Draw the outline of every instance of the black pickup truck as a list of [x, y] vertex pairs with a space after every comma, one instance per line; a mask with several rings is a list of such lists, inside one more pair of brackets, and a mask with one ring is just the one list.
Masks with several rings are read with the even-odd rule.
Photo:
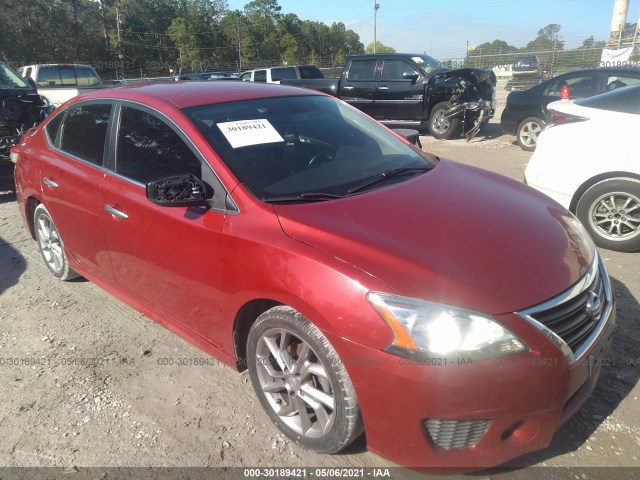
[[37, 93], [35, 85], [30, 81], [23, 79], [10, 68], [0, 62], [0, 160], [8, 158], [10, 148], [17, 143], [24, 132], [44, 119], [54, 108], [50, 101]]
[[466, 68], [449, 70], [440, 62], [424, 54], [370, 54], [351, 56], [347, 58], [343, 71], [339, 79], [310, 79], [282, 80], [280, 84], [285, 84], [315, 89], [338, 97], [356, 107], [382, 123], [406, 126], [421, 129], [427, 126], [433, 136], [440, 139], [449, 139], [463, 133], [470, 140], [494, 114], [496, 76], [491, 70]]

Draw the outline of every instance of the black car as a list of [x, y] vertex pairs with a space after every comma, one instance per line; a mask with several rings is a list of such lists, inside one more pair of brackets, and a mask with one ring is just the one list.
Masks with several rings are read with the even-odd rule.
[[226, 72], [206, 72], [204, 73], [196, 73], [180, 75], [175, 78], [176, 81], [203, 81], [216, 80], [241, 80], [238, 76], [234, 74]]
[[515, 135], [521, 148], [528, 151], [534, 151], [538, 135], [544, 129], [547, 107], [549, 103], [560, 99], [561, 90], [564, 86], [569, 87], [569, 99], [584, 98], [623, 87], [640, 84], [640, 68], [603, 68], [595, 69], [580, 70], [560, 75], [540, 83], [526, 90], [518, 91], [513, 91], [508, 95], [506, 104], [501, 117], [501, 127], [506, 134]]

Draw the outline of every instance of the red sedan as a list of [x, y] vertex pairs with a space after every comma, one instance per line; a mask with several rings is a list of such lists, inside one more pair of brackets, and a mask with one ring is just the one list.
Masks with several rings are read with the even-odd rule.
[[100, 90], [75, 98], [57, 110], [13, 150], [18, 201], [25, 221], [51, 273], [63, 281], [81, 275], [239, 371], [248, 368], [259, 401], [282, 432], [312, 451], [336, 453], [366, 431], [367, 448], [402, 465], [417, 467], [486, 467], [549, 445], [555, 430], [577, 411], [594, 389], [615, 322], [615, 305], [609, 278], [591, 240], [575, 217], [556, 203], [519, 182], [422, 152], [352, 107], [327, 96], [296, 88], [240, 83], [195, 82]]

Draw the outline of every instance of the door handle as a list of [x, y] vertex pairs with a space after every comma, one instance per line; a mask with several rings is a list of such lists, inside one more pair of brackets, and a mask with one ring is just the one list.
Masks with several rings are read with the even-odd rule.
[[388, 88], [390, 87], [385, 86], [381, 86], [376, 89], [381, 90], [385, 91], [390, 89]]
[[43, 177], [43, 183], [47, 185], [52, 188], [58, 188], [59, 186], [60, 185], [47, 177]]
[[344, 90], [350, 91], [354, 89], [356, 87], [350, 86], [347, 86], [343, 87], [343, 91]]
[[110, 214], [118, 218], [124, 219], [128, 219], [128, 215], [125, 213], [120, 211], [109, 205], [105, 204], [104, 206], [104, 210]]

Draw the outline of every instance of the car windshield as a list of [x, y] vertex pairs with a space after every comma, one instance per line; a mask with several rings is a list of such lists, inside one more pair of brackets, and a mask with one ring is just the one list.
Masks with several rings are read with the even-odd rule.
[[30, 88], [26, 82], [10, 69], [4, 65], [0, 63], [0, 89], [26, 88]]
[[310, 201], [344, 196], [372, 188], [376, 188], [405, 180], [432, 168], [437, 163], [437, 158], [413, 148], [368, 117], [354, 109], [331, 98], [317, 95], [260, 99], [209, 105], [188, 108], [183, 111], [203, 134], [224, 162], [255, 196], [266, 201]]
[[412, 57], [412, 60], [417, 64], [428, 74], [433, 73], [437, 71], [446, 70], [446, 68], [442, 62], [435, 59], [427, 55], [417, 55]]

